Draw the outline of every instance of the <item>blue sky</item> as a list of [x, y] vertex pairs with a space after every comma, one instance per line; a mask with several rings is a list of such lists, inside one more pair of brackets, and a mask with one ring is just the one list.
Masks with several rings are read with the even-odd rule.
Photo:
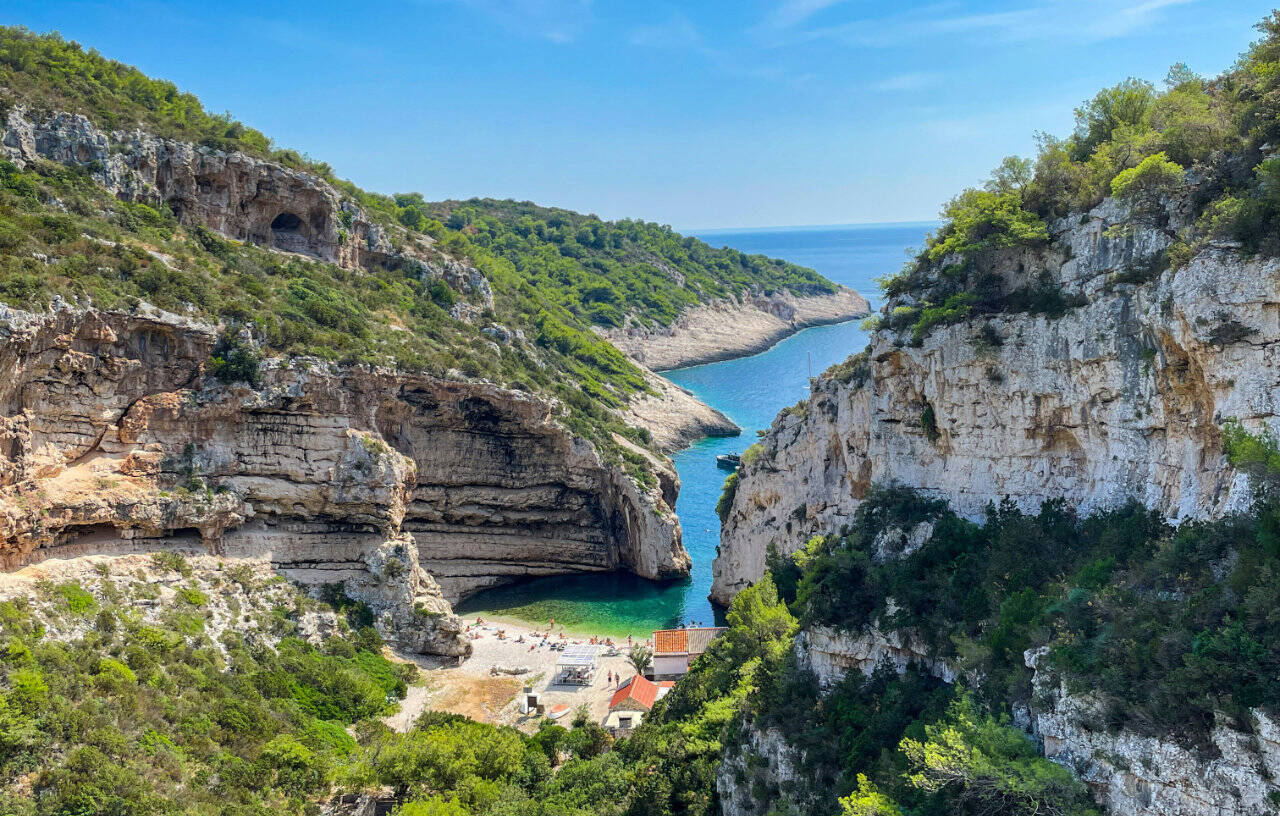
[[418, 190], [431, 199], [479, 196], [524, 198], [612, 217], [640, 217], [686, 229], [933, 219], [942, 202], [966, 185], [977, 184], [1004, 154], [1032, 152], [1034, 131], [1068, 132], [1073, 107], [1102, 87], [1132, 75], [1158, 81], [1174, 61], [1211, 75], [1227, 67], [1256, 35], [1252, 28], [1275, 0], [1015, 0], [922, 3], [863, 0], [719, 0], [677, 3], [606, 0], [422, 0], [343, 2], [180, 2], [4, 0], [0, 21], [61, 34], [197, 93], [212, 110], [228, 110], [285, 146], [303, 150], [364, 187], [383, 192]]

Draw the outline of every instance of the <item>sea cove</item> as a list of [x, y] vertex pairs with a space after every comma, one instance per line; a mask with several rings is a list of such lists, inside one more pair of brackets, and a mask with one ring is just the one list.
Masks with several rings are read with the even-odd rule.
[[[497, 616], [542, 623], [552, 618], [572, 629], [614, 635], [639, 634], [684, 623], [712, 623], [717, 613], [707, 598], [711, 583], [711, 565], [718, 544], [720, 522], [714, 510], [727, 472], [716, 468], [716, 455], [744, 450], [772, 422], [778, 411], [807, 397], [809, 374], [815, 375], [865, 346], [867, 336], [857, 321], [805, 329], [761, 353], [748, 357], [667, 371], [662, 374], [728, 416], [744, 430], [738, 438], [703, 439], [672, 457], [682, 484], [676, 508], [683, 528], [685, 546], [694, 562], [691, 576], [686, 580], [659, 584], [628, 574], [557, 576], [505, 586], [476, 595], [456, 606], [462, 616]], [[808, 267], [868, 297], [874, 310], [880, 305], [876, 279], [897, 272], [907, 257], [907, 250], [921, 245], [934, 222], [715, 231], [695, 234], [712, 246], [727, 246], [749, 253], [777, 257]]]

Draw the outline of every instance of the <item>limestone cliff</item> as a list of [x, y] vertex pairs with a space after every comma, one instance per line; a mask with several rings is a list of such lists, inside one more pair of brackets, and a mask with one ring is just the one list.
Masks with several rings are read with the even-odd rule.
[[1087, 695], [1070, 694], [1059, 680], [1038, 665], [1044, 649], [1027, 652], [1027, 665], [1035, 670], [1034, 683], [1037, 694], [1029, 715], [1033, 732], [1041, 740], [1046, 757], [1075, 771], [1109, 812], [1129, 816], [1207, 816], [1219, 814], [1274, 814], [1280, 791], [1280, 729], [1274, 715], [1257, 708], [1244, 713], [1245, 722], [1234, 721], [1220, 712], [1210, 735], [1211, 746], [1201, 749], [1187, 748], [1172, 741], [1106, 728], [1104, 707]]
[[[1086, 694], [1069, 693], [1061, 680], [1039, 665], [1044, 649], [1027, 652], [1027, 665], [1034, 670], [1032, 702], [1012, 710], [1014, 722], [1032, 734], [1041, 744], [1046, 757], [1068, 768], [1083, 780], [1108, 813], [1130, 816], [1251, 816], [1272, 813], [1280, 793], [1280, 729], [1273, 715], [1258, 708], [1247, 712], [1248, 722], [1238, 722], [1221, 713], [1205, 748], [1186, 747], [1174, 741], [1108, 728], [1105, 708]], [[806, 794], [802, 785], [801, 754], [780, 732], [747, 724], [738, 740], [728, 747], [716, 781], [725, 816], [765, 812], [783, 802], [796, 806]], [[829, 688], [851, 670], [870, 675], [885, 661], [900, 671], [914, 663], [947, 682], [956, 682], [963, 674], [954, 664], [931, 656], [928, 650], [900, 633], [884, 633], [872, 626], [861, 633], [816, 627], [800, 631], [795, 643], [797, 663], [813, 671], [822, 687]]]
[[145, 308], [128, 315], [62, 305], [45, 314], [0, 311], [0, 555], [7, 570], [55, 557], [173, 547], [264, 559], [303, 584], [339, 583], [381, 612], [381, 626], [391, 640], [418, 650], [458, 654], [469, 650], [447, 603], [479, 588], [526, 575], [623, 569], [654, 579], [683, 574], [689, 566], [672, 506], [678, 486], [674, 474], [655, 459], [656, 485], [645, 490], [556, 422], [556, 406], [533, 396], [487, 384], [298, 360], [268, 363], [259, 387], [223, 385], [203, 372], [216, 338], [215, 328]]
[[183, 225], [201, 225], [231, 238], [298, 253], [350, 267], [362, 266], [375, 258], [384, 258], [413, 247], [394, 247], [391, 236], [324, 181], [308, 173], [238, 153], [226, 153], [180, 141], [162, 139], [140, 130], [105, 133], [83, 116], [57, 112], [38, 117], [19, 105], [8, 110], [0, 121], [0, 156], [21, 166], [40, 159], [86, 167], [99, 185], [118, 197], [168, 207]]
[[[867, 351], [815, 381], [809, 400], [779, 416], [743, 470], [723, 531], [711, 595], [722, 603], [761, 574], [769, 546], [791, 553], [812, 533], [839, 530], [872, 483], [900, 482], [949, 500], [957, 511], [973, 517], [1007, 495], [1025, 510], [1058, 496], [1085, 511], [1116, 505], [1134, 497], [1174, 518], [1215, 516], [1249, 502], [1245, 480], [1224, 464], [1218, 424], [1232, 416], [1253, 428], [1274, 423], [1280, 369], [1274, 355], [1280, 332], [1277, 260], [1244, 258], [1233, 245], [1209, 245], [1179, 269], [1160, 271], [1160, 253], [1170, 242], [1167, 232], [1145, 227], [1110, 200], [1086, 214], [1057, 221], [1047, 248], [997, 251], [980, 261], [1010, 287], [1033, 279], [1083, 304], [1056, 318], [1025, 313], [1000, 314], [935, 328], [914, 345], [907, 332], [884, 329], [874, 334]], [[911, 300], [906, 296], [885, 306], [886, 316]]]

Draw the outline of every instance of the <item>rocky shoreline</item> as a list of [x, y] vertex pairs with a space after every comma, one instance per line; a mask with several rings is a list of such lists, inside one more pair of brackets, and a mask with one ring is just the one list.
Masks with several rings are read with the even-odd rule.
[[657, 447], [664, 452], [670, 454], [688, 447], [702, 438], [736, 436], [741, 433], [741, 428], [721, 412], [703, 402], [690, 392], [661, 376], [646, 369], [646, 376], [653, 393], [640, 395], [632, 399], [625, 412], [628, 422], [649, 430]]
[[632, 326], [601, 331], [609, 340], [632, 359], [656, 372], [749, 356], [766, 350], [781, 340], [805, 328], [841, 322], [867, 316], [870, 312], [869, 301], [851, 289], [843, 288], [832, 295], [798, 297], [788, 292], [725, 299], [686, 310], [671, 326], [654, 328]]

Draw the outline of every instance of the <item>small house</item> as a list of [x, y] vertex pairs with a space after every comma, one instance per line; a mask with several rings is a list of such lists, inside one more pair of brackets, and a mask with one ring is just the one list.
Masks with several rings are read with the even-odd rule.
[[656, 701], [662, 698], [675, 684], [670, 681], [656, 683], [637, 674], [623, 684], [614, 694], [609, 705], [609, 713], [604, 722], [604, 726], [612, 731], [628, 731], [637, 727]]
[[654, 651], [652, 662], [654, 679], [663, 679], [678, 678], [687, 673], [692, 662], [707, 649], [712, 640], [720, 633], [724, 631], [725, 627], [688, 627], [677, 629], [654, 631]]

